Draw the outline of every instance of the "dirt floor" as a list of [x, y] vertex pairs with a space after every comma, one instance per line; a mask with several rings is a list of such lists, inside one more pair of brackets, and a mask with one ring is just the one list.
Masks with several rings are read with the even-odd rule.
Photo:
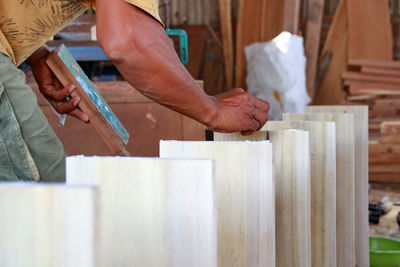
[[[400, 210], [400, 206], [394, 205], [390, 211], [390, 212], [380, 218], [380, 223], [377, 225], [370, 224], [370, 236], [381, 236], [400, 239], [400, 228], [397, 222], [396, 217]], [[371, 184], [371, 189], [369, 193], [369, 203], [373, 203], [375, 204], [385, 196], [389, 197], [391, 202], [400, 202], [400, 184]]]

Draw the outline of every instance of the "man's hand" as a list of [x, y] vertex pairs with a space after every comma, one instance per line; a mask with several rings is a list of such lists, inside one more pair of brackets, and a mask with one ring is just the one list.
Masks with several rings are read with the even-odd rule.
[[68, 114], [77, 118], [85, 122], [89, 122], [89, 117], [78, 108], [77, 106], [80, 101], [80, 98], [76, 96], [71, 98], [67, 102], [68, 97], [70, 97], [72, 92], [76, 89], [74, 85], [63, 87], [46, 63], [45, 61], [49, 51], [46, 47], [40, 47], [26, 62], [31, 66], [35, 79], [38, 84], [40, 92], [44, 95], [46, 99], [50, 102], [57, 112], [61, 114]]
[[228, 92], [215, 96], [218, 111], [214, 119], [207, 125], [209, 129], [218, 132], [228, 133], [241, 131], [242, 135], [249, 135], [256, 131], [261, 129], [267, 121], [268, 119], [269, 104], [266, 102], [252, 96], [239, 87]]

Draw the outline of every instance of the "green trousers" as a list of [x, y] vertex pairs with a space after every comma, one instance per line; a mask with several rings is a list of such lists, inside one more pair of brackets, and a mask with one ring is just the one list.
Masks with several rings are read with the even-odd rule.
[[24, 73], [14, 66], [10, 58], [0, 53], [0, 181], [17, 181], [15, 180], [50, 182], [65, 182], [65, 153], [62, 144], [50, 126], [46, 118], [38, 106], [36, 97], [29, 86], [26, 85], [26, 79]]

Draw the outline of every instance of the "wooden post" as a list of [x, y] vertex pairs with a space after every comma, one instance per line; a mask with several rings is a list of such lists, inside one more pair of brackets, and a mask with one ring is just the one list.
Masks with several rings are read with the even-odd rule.
[[337, 266], [351, 267], [355, 266], [355, 225], [354, 196], [354, 144], [355, 140], [354, 125], [354, 114], [330, 113], [309, 114], [283, 114], [283, 119], [290, 121], [294, 120], [309, 121], [331, 121], [336, 123], [336, 162], [337, 166], [336, 187], [336, 203], [337, 227], [336, 231], [337, 237]]
[[67, 186], [11, 183], [0, 183], [0, 218], [1, 223], [0, 232], [0, 266], [17, 266], [42, 267], [47, 266], [70, 267], [96, 267], [97, 245], [98, 234], [96, 230], [98, 221], [97, 204], [97, 190], [91, 187], [71, 187]]
[[336, 147], [335, 122], [289, 121], [272, 121], [267, 123], [263, 130], [283, 130], [296, 129], [308, 131], [310, 135], [311, 173], [311, 244], [312, 266], [336, 267], [336, 170]]
[[268, 142], [194, 142], [160, 141], [160, 156], [174, 158], [206, 158], [213, 159], [215, 163], [215, 174], [218, 233], [218, 267], [243, 267], [247, 266], [258, 267], [270, 267], [275, 266], [275, 215], [274, 186], [272, 171], [272, 145]]
[[216, 231], [212, 160], [169, 160], [146, 158], [106, 158], [96, 157], [90, 158], [74, 157], [67, 159], [67, 182], [73, 184], [92, 184], [99, 185], [100, 197], [100, 263], [100, 267], [119, 266], [173, 267], [206, 266], [216, 267]]
[[[310, 204], [310, 162], [308, 133], [303, 131], [283, 131], [273, 132], [269, 133], [273, 146], [275, 178], [276, 204], [276, 238], [277, 266], [311, 266], [311, 220], [310, 213], [311, 209]], [[227, 134], [214, 133], [214, 140], [229, 141], [259, 141], [268, 139], [268, 132], [265, 130], [279, 130], [278, 127], [273, 127], [269, 121], [268, 126], [261, 131], [249, 136], [244, 136], [239, 133]], [[335, 222], [333, 219], [333, 228], [335, 228]], [[329, 215], [335, 217], [334, 213]]]
[[356, 266], [363, 267], [367, 267], [370, 265], [369, 260], [369, 249], [368, 245], [369, 229], [368, 218], [369, 214], [368, 207], [368, 156], [368, 106], [311, 106], [307, 108], [307, 112], [313, 113], [324, 112], [334, 112], [349, 113], [354, 115], [355, 148], [355, 226], [355, 240], [356, 262]]

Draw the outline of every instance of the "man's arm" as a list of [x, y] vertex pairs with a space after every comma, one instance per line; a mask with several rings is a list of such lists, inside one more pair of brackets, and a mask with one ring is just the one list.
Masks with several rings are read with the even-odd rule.
[[241, 89], [235, 89], [229, 92], [213, 97], [207, 95], [197, 86], [194, 80], [181, 63], [169, 39], [159, 22], [140, 9], [122, 0], [96, 0], [97, 34], [99, 42], [108, 57], [112, 60], [123, 76], [132, 86], [151, 99], [178, 112], [188, 116], [204, 124], [211, 130], [222, 132], [240, 132], [247, 134], [260, 129], [268, 119], [269, 104], [250, 95]]

